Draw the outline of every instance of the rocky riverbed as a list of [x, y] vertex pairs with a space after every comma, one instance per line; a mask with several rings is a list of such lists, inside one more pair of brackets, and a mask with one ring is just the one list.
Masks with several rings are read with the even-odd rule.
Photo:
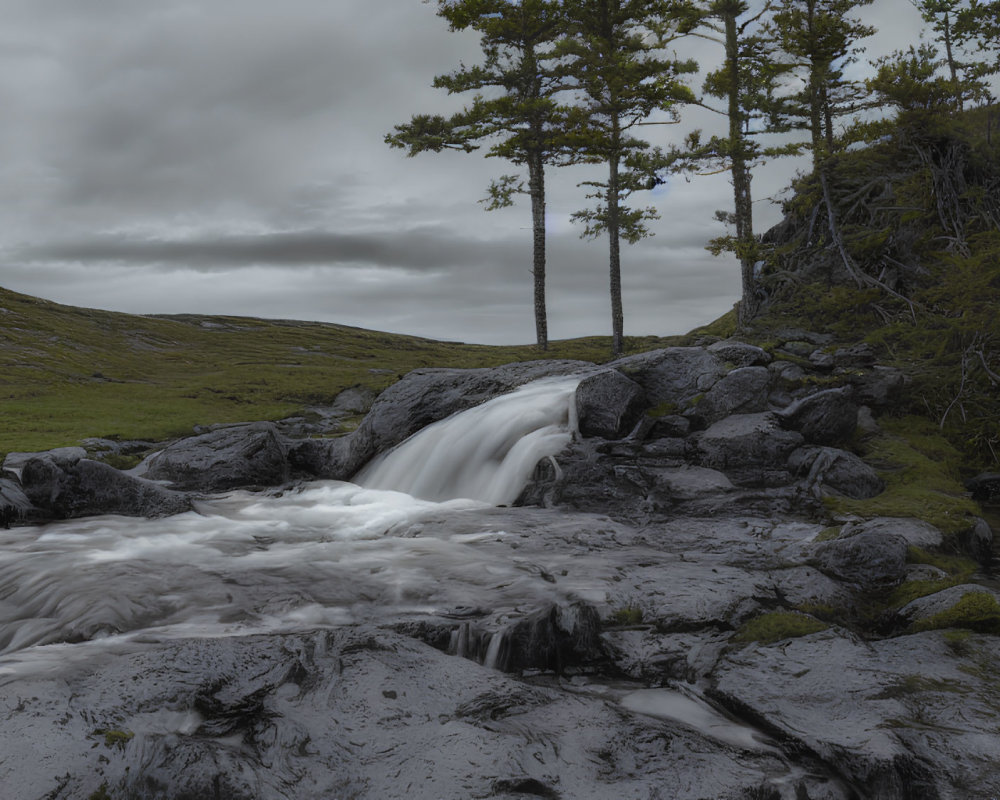
[[[352, 435], [324, 438], [336, 415], [214, 429], [159, 449], [134, 470], [122, 473], [76, 449], [9, 456], [0, 490], [9, 517], [36, 522], [9, 530], [0, 554], [0, 785], [17, 798], [575, 798], [689, 798], [693, 800], [995, 799], [1000, 796], [1000, 697], [997, 595], [988, 573], [991, 530], [972, 515], [946, 532], [920, 519], [839, 514], [830, 499], [874, 499], [887, 489], [882, 473], [855, 452], [906, 387], [903, 373], [877, 365], [865, 347], [836, 349], [802, 331], [772, 353], [735, 341], [646, 353], [603, 366], [551, 360], [484, 370], [420, 370], [380, 394]], [[430, 503], [344, 484], [367, 462], [429, 425], [542, 377], [580, 376], [569, 426], [579, 431], [555, 457], [542, 459], [516, 501], [501, 508], [474, 503]]]

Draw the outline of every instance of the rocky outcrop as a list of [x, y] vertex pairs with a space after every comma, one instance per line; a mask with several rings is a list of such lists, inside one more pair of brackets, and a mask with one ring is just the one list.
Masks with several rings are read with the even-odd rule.
[[828, 447], [803, 447], [793, 451], [788, 460], [788, 466], [792, 473], [802, 479], [807, 487], [819, 496], [830, 492], [856, 499], [868, 499], [876, 496], [884, 490], [885, 484], [873, 468], [856, 455], [839, 449]]
[[904, 579], [908, 543], [904, 536], [894, 532], [860, 527], [845, 530], [834, 540], [822, 543], [816, 546], [814, 560], [818, 567], [826, 573], [856, 586], [863, 591], [871, 591], [893, 587]]
[[852, 400], [853, 393], [849, 386], [844, 388], [825, 390], [802, 398], [780, 412], [782, 423], [788, 428], [800, 432], [808, 443], [821, 445], [839, 445], [850, 440], [857, 426], [858, 407]]
[[577, 389], [576, 402], [579, 433], [584, 436], [595, 436], [606, 439], [621, 439], [632, 431], [647, 406], [645, 394], [639, 385], [616, 370], [606, 370], [583, 378]]
[[152, 480], [165, 481], [178, 490], [209, 492], [248, 487], [265, 487], [279, 485], [288, 480], [287, 446], [273, 423], [259, 422], [246, 425], [227, 426], [198, 436], [181, 439], [146, 459], [142, 465], [142, 475]]
[[39, 454], [24, 461], [20, 469], [20, 482], [24, 495], [35, 509], [22, 512], [45, 518], [65, 518], [104, 514], [119, 514], [129, 516], [156, 517], [179, 513], [191, 509], [191, 503], [187, 495], [167, 489], [151, 481], [124, 473], [105, 464], [80, 457], [78, 452], [69, 453], [63, 452]]

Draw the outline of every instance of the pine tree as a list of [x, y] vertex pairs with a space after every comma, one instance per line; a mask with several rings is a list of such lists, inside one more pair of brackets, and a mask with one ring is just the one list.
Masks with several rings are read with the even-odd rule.
[[455, 93], [475, 92], [471, 105], [448, 118], [438, 115], [415, 115], [409, 123], [398, 125], [385, 139], [389, 146], [406, 149], [410, 157], [424, 151], [439, 152], [448, 148], [472, 152], [488, 142], [487, 156], [503, 158], [528, 170], [527, 189], [518, 175], [505, 175], [491, 184], [486, 202], [488, 210], [512, 205], [514, 194], [524, 193], [530, 196], [533, 234], [532, 264], [536, 345], [544, 351], [548, 345], [547, 318], [545, 294], [546, 262], [545, 229], [545, 165], [559, 162], [568, 151], [562, 141], [569, 109], [559, 103], [556, 95], [564, 88], [549, 59], [554, 42], [563, 35], [563, 18], [559, 0], [439, 0], [437, 14], [448, 21], [453, 31], [472, 29], [480, 34], [484, 63], [434, 78], [434, 86]]
[[745, 0], [706, 0], [676, 6], [687, 20], [684, 30], [722, 46], [725, 60], [722, 67], [707, 74], [703, 88], [705, 95], [725, 101], [725, 109], [719, 109], [702, 100], [700, 104], [728, 118], [728, 134], [703, 141], [700, 130], [687, 135], [684, 147], [671, 149], [672, 170], [709, 173], [729, 170], [734, 194], [733, 212], [718, 211], [716, 217], [733, 225], [736, 235], [714, 239], [709, 248], [714, 252], [733, 251], [740, 260], [742, 293], [738, 309], [738, 324], [745, 327], [756, 311], [759, 304], [754, 265], [758, 262], [758, 244], [753, 228], [752, 168], [769, 158], [798, 152], [797, 146], [764, 147], [755, 137], [773, 130], [772, 122], [781, 103], [775, 94], [780, 80], [792, 67], [782, 63], [773, 41], [759, 30], [759, 24], [771, 8], [767, 3], [753, 14]]
[[607, 233], [609, 244], [609, 265], [614, 357], [623, 354], [624, 345], [620, 250], [620, 239], [632, 244], [651, 234], [645, 223], [659, 216], [653, 208], [632, 208], [624, 202], [634, 191], [655, 187], [665, 161], [662, 152], [632, 132], [659, 111], [675, 117], [674, 104], [693, 101], [693, 94], [679, 76], [697, 70], [694, 61], [681, 61], [667, 56], [664, 48], [671, 35], [666, 5], [660, 0], [567, 0], [562, 4], [567, 15], [569, 34], [557, 48], [565, 75], [574, 82], [577, 105], [574, 116], [572, 145], [580, 161], [607, 165], [607, 180], [586, 181], [582, 185], [589, 187], [588, 198], [597, 201], [593, 207], [575, 213], [572, 219], [585, 224], [583, 238], [593, 238]]
[[850, 15], [855, 9], [872, 4], [873, 0], [780, 0], [773, 18], [772, 32], [778, 44], [801, 71], [804, 88], [792, 98], [794, 102], [786, 106], [785, 119], [791, 128], [803, 129], [809, 132], [814, 169], [821, 172], [825, 160], [836, 153], [840, 144], [834, 128], [834, 119], [855, 113], [865, 107], [864, 83], [846, 78], [845, 67], [854, 61], [862, 49], [856, 42], [875, 33], [875, 29], [861, 23]]

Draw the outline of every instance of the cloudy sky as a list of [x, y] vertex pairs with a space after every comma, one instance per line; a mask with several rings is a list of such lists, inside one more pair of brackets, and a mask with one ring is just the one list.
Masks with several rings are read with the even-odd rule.
[[[532, 342], [529, 206], [487, 213], [478, 202], [492, 177], [512, 170], [502, 162], [460, 152], [409, 157], [383, 144], [384, 134], [416, 112], [449, 113], [462, 102], [430, 87], [432, 76], [477, 60], [477, 38], [449, 32], [430, 4], [407, 0], [0, 0], [4, 21], [0, 34], [0, 286], [65, 303], [137, 313], [207, 313], [318, 320], [454, 340], [496, 343]], [[675, 180], [648, 197], [662, 214], [652, 238], [622, 253], [626, 333], [632, 335], [681, 333], [730, 309], [739, 290], [736, 264], [704, 252], [705, 242], [724, 231], [712, 218], [715, 209], [729, 207], [731, 190], [724, 176]], [[549, 177], [549, 329], [551, 339], [609, 333], [606, 243], [581, 241], [568, 216], [583, 205], [580, 171], [562, 170]], [[872, 51], [916, 41], [921, 24], [908, 0], [875, 0], [866, 17], [884, 30]], [[758, 230], [777, 220], [768, 198], [787, 183], [796, 165], [778, 164], [754, 180]], [[655, 143], [665, 145], [706, 120], [690, 113], [686, 125], [653, 129]], [[708, 65], [719, 57], [713, 46], [702, 44], [697, 55]]]

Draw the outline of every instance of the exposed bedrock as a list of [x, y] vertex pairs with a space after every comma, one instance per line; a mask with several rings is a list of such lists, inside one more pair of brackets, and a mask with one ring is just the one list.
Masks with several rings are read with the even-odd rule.
[[21, 515], [54, 518], [68, 518], [110, 513], [132, 516], [154, 517], [170, 515], [189, 510], [192, 505], [187, 495], [163, 487], [154, 482], [119, 471], [106, 464], [84, 458], [85, 452], [80, 448], [67, 448], [59, 451], [37, 454], [21, 463], [19, 470], [23, 493], [17, 497], [25, 497], [32, 507], [21, 509]]

